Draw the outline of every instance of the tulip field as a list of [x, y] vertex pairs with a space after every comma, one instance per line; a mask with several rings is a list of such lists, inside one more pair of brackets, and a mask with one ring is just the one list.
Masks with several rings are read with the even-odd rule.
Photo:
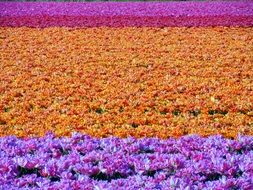
[[65, 190], [229, 190], [253, 190], [253, 1], [212, 1], [198, 2], [188, 2], [94, 2], [90, 3], [44, 2], [0, 2], [0, 189]]

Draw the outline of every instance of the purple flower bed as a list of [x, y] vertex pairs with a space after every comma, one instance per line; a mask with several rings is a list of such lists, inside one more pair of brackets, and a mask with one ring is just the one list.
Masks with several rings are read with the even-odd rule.
[[130, 137], [125, 139], [113, 137], [101, 139], [93, 138], [89, 136], [79, 134], [75, 134], [70, 138], [65, 137], [59, 138], [55, 138], [51, 133], [46, 136], [41, 138], [35, 138], [19, 139], [13, 136], [5, 137], [0, 139], [0, 189], [85, 189], [89, 190], [147, 189], [162, 189], [166, 190], [173, 189], [215, 189], [219, 190], [226, 189], [240, 189], [249, 190], [253, 189], [253, 137], [239, 136], [237, 140], [231, 140], [216, 136], [205, 138], [197, 136], [187, 136], [176, 139], [161, 140], [156, 138], [135, 139]]
[[108, 26], [113, 27], [136, 26], [164, 27], [169, 26], [249, 26], [253, 26], [253, 1], [235, 1], [233, 2], [151, 2], [147, 3], [139, 2], [126, 2], [120, 3], [116, 2], [82, 3], [55, 3], [51, 2], [47, 3], [37, 3], [39, 2], [31, 3], [18, 2], [10, 3], [0, 3], [0, 26], [21, 27], [21, 26], [36, 27], [64, 26], [73, 27], [89, 27]]
[[253, 1], [240, 1], [238, 2], [234, 1], [228, 2], [230, 1], [225, 2], [219, 1], [221, 2], [105, 2], [83, 3], [45, 2], [16, 2], [8, 3], [4, 2], [0, 3], [0, 16], [26, 16], [43, 15], [58, 16], [62, 15], [77, 16], [146, 16], [215, 16], [227, 15], [236, 16], [246, 16], [253, 15]]

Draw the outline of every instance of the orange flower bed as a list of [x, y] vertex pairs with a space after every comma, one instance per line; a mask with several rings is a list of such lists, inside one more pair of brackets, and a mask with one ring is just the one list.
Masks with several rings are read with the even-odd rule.
[[73, 130], [99, 137], [103, 137], [113, 135], [121, 137], [131, 136], [138, 137], [155, 137], [166, 138], [170, 136], [178, 137], [187, 134], [197, 133], [204, 136], [219, 134], [229, 137], [236, 137], [238, 133], [248, 135], [253, 135], [253, 56], [253, 28], [232, 28], [220, 27], [198, 28], [100, 28], [79, 29], [61, 28], [34, 29], [30, 28], [0, 28], [0, 136], [12, 135], [23, 136], [42, 136], [49, 130], [54, 132], [58, 135], [69, 135]]

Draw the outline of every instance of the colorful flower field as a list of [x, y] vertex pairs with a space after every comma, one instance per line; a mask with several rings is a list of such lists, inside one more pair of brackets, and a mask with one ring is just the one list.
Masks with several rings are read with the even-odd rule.
[[92, 190], [253, 190], [253, 1], [231, 1], [191, 2], [103, 2], [90, 3], [0, 2], [0, 189]]

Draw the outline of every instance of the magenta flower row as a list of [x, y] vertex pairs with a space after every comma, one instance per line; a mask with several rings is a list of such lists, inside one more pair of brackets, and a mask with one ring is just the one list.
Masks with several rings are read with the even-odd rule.
[[230, 1], [224, 2], [220, 1], [221, 2], [145, 2], [126, 2], [118, 3], [114, 2], [98, 3], [55, 3], [51, 2], [33, 3], [16, 2], [10, 3], [0, 3], [0, 26], [5, 26], [18, 27], [22, 26], [37, 27], [63, 26], [76, 27], [87, 27], [110, 26], [114, 27], [135, 26], [148, 26], [153, 27], [176, 26], [253, 26], [253, 1]]
[[217, 190], [240, 189], [249, 190], [253, 189], [253, 137], [239, 136], [237, 140], [226, 139], [219, 136], [213, 136], [205, 138], [197, 136], [185, 136], [178, 139], [171, 138], [166, 140], [151, 138], [136, 139], [131, 137], [123, 139], [114, 137], [99, 139], [88, 136], [75, 133], [71, 138], [64, 137], [60, 138], [56, 138], [51, 133], [41, 138], [35, 138], [19, 139], [13, 136], [0, 138], [0, 189], [66, 189], [77, 190], [81, 189], [90, 190], [132, 190], [141, 189], [150, 190], [161, 189], [165, 190], [176, 189], [195, 190], [199, 189], [204, 190]]
[[205, 16], [201, 17], [197, 16], [191, 16], [187, 17], [183, 16], [179, 17], [144, 17], [122, 16], [103, 17], [97, 16], [46, 16], [37, 16], [7, 17], [0, 17], [0, 26], [16, 27], [20, 27], [24, 26], [37, 28], [36, 27], [42, 28], [51, 27], [76, 27], [80, 28], [87, 27], [147, 27], [196, 27], [219, 26], [225, 26], [229, 27], [231, 26], [248, 27], [253, 26], [253, 16]]

